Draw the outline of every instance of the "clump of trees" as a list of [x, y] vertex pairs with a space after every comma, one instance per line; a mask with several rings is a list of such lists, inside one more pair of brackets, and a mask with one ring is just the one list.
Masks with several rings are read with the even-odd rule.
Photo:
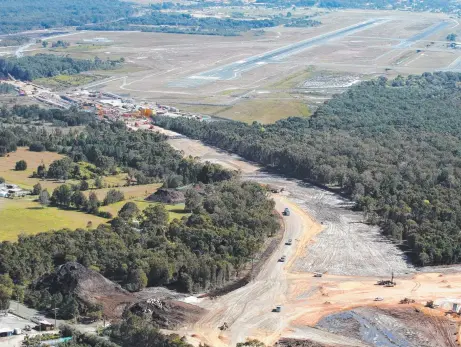
[[10, 75], [17, 79], [25, 81], [30, 81], [39, 78], [56, 76], [61, 74], [70, 75], [77, 74], [81, 72], [93, 70], [105, 70], [117, 68], [122, 62], [121, 60], [102, 60], [96, 57], [94, 60], [88, 60], [76, 59], [68, 57], [64, 57], [48, 54], [37, 54], [37, 55], [18, 58], [0, 58], [0, 77], [6, 78]]
[[[67, 110], [53, 109], [46, 109], [42, 108], [37, 105], [14, 105], [12, 108], [0, 107], [0, 119], [5, 122], [13, 123], [17, 123], [21, 121], [26, 124], [32, 122], [39, 121], [53, 124], [53, 125], [62, 127], [84, 125], [91, 123], [95, 121], [94, 115], [77, 109], [73, 107]], [[31, 150], [39, 152], [44, 150], [43, 146], [40, 148], [31, 148]], [[0, 84], [0, 93], [3, 85], [12, 87], [10, 84]], [[32, 142], [31, 146], [36, 144]]]
[[358, 209], [364, 211], [370, 222], [380, 224], [384, 233], [396, 241], [409, 247], [414, 253], [416, 263], [421, 265], [461, 263], [461, 217], [461, 152], [459, 148], [461, 123], [459, 113], [461, 73], [439, 72], [434, 74], [426, 73], [420, 76], [398, 77], [393, 80], [382, 78], [362, 83], [335, 97], [320, 107], [310, 119], [300, 118], [288, 118], [263, 127], [256, 122], [250, 125], [236, 122], [201, 122], [179, 118], [158, 118], [159, 125], [241, 155], [287, 175], [334, 189], [354, 199]]

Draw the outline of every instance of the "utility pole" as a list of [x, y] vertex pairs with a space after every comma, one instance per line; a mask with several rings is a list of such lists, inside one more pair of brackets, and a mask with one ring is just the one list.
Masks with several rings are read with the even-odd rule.
[[57, 321], [56, 317], [57, 313], [56, 304], [56, 298], [54, 301], [54, 326], [56, 330], [57, 326]]

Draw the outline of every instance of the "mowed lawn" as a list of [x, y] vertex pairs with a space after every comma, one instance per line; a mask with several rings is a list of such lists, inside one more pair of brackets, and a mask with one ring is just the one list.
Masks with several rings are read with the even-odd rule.
[[[0, 157], [0, 177], [2, 177], [9, 183], [17, 184], [26, 189], [31, 189], [39, 181], [43, 188], [47, 188], [51, 194], [53, 189], [62, 184], [54, 181], [46, 181], [30, 177], [40, 164], [43, 163], [48, 167], [54, 161], [62, 158], [65, 156], [51, 152], [30, 152], [27, 148], [21, 147], [15, 152], [9, 153], [10, 156]], [[14, 170], [16, 162], [20, 160], [25, 160], [27, 164], [27, 170], [23, 171], [16, 171]]]
[[[109, 212], [115, 217], [123, 206], [126, 203], [130, 201], [136, 203], [136, 204], [140, 210], [143, 210], [149, 206], [160, 204], [155, 202], [150, 202], [144, 201], [140, 199], [134, 199], [128, 200], [123, 201], [107, 206], [102, 206], [99, 210]], [[177, 204], [175, 205], [165, 205], [165, 206], [169, 213], [169, 220], [171, 221], [175, 219], [180, 219], [184, 216], [188, 216], [191, 214], [184, 212], [184, 204]]]
[[29, 235], [47, 231], [65, 228], [74, 229], [87, 227], [88, 222], [92, 221], [92, 227], [96, 227], [100, 224], [105, 223], [109, 220], [106, 219], [76, 211], [61, 210], [53, 207], [42, 208], [38, 203], [31, 200], [23, 199], [6, 199], [0, 198], [0, 241], [16, 241], [18, 236], [22, 233]]

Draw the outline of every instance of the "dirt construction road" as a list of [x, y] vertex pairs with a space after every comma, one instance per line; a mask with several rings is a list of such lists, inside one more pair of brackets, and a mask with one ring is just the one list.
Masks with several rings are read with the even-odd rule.
[[[299, 182], [261, 172], [259, 167], [236, 156], [205, 146], [198, 142], [167, 132], [171, 136], [170, 144], [187, 155], [198, 156], [205, 160], [219, 163], [229, 168], [240, 170], [244, 178], [282, 186], [287, 190], [284, 194], [275, 194], [276, 207], [280, 212], [286, 207], [290, 207], [291, 215], [284, 218], [286, 228], [283, 240], [293, 239], [293, 246], [287, 246], [283, 242], [266, 263], [257, 277], [244, 287], [216, 299], [199, 299], [196, 304], [207, 309], [208, 313], [195, 325], [184, 327], [179, 333], [186, 336], [189, 342], [197, 345], [204, 342], [212, 346], [233, 346], [250, 338], [256, 338], [272, 346], [280, 337], [306, 338], [323, 343], [344, 346], [372, 346], [376, 344], [314, 328], [321, 319], [331, 314], [359, 307], [375, 307], [390, 310], [401, 308], [399, 301], [405, 297], [414, 299], [419, 312], [423, 312], [430, 317], [443, 317], [443, 310], [451, 309], [453, 302], [461, 302], [461, 274], [457, 271], [442, 273], [441, 269], [432, 268], [433, 273], [420, 272], [407, 263], [403, 254], [392, 244], [380, 236], [377, 230], [362, 223], [360, 215], [350, 210], [350, 203], [326, 192], [313, 187], [307, 187]], [[376, 285], [377, 278], [390, 278], [389, 269], [397, 269], [397, 287], [391, 288]], [[403, 346], [419, 346], [400, 336], [395, 341], [388, 337], [382, 346]], [[451, 341], [443, 341], [429, 338], [426, 346], [452, 346]], [[430, 299], [440, 306], [440, 310], [429, 310], [422, 307]], [[325, 274], [320, 278], [313, 277], [313, 271], [321, 271]], [[229, 327], [225, 332], [217, 329], [225, 322]], [[282, 306], [281, 313], [271, 312], [278, 305]], [[277, 261], [283, 254], [288, 258], [285, 263]], [[383, 301], [373, 301], [377, 297], [382, 297]], [[451, 334], [450, 340], [457, 338]], [[318, 270], [313, 266], [322, 266]], [[438, 321], [434, 318], [434, 327]], [[321, 225], [316, 218], [321, 218]]]
[[[244, 341], [249, 336], [256, 336], [263, 341], [273, 341], [278, 339], [290, 320], [291, 312], [283, 307], [287, 303], [288, 288], [287, 271], [290, 267], [295, 256], [297, 249], [301, 249], [302, 238], [306, 238], [320, 231], [320, 227], [310, 219], [296, 206], [283, 197], [276, 197], [276, 206], [278, 210], [282, 210], [286, 207], [290, 207], [291, 213], [290, 217], [285, 217], [285, 231], [284, 240], [292, 239], [294, 244], [290, 246], [282, 243], [266, 263], [255, 279], [249, 284], [218, 299], [205, 301], [200, 305], [209, 310], [209, 314], [204, 317], [196, 326], [201, 332], [201, 339], [213, 346], [234, 346], [238, 342]], [[221, 332], [216, 328], [224, 323], [227, 323], [231, 328], [227, 331]], [[280, 313], [272, 312], [278, 304], [283, 306]], [[282, 256], [286, 256], [287, 262], [278, 261]]]

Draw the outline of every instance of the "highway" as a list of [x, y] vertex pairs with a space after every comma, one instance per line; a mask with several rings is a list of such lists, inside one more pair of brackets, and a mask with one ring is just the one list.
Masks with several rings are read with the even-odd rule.
[[254, 56], [197, 74], [190, 76], [178, 81], [171, 83], [170, 86], [175, 87], [189, 88], [219, 80], [230, 80], [236, 78], [242, 73], [258, 67], [268, 63], [283, 60], [291, 55], [296, 54], [318, 45], [323, 44], [329, 41], [346, 36], [368, 28], [374, 25], [379, 25], [389, 20], [382, 19], [372, 19], [367, 21], [363, 22], [302, 41]]

